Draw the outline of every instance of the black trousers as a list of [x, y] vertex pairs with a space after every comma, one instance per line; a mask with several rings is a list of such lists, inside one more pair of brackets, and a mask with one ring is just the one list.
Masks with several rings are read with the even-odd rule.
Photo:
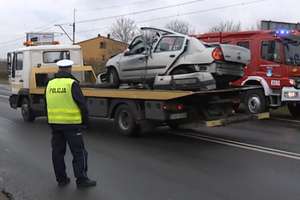
[[88, 154], [85, 149], [81, 131], [77, 129], [63, 130], [56, 130], [52, 129], [52, 139], [51, 143], [52, 147], [52, 159], [57, 182], [65, 180], [67, 176], [66, 171], [65, 161], [64, 159], [66, 151], [66, 145], [68, 144], [69, 147], [73, 156], [73, 161], [72, 161], [74, 173], [75, 177], [79, 180], [87, 178], [87, 169], [88, 171], [87, 162]]

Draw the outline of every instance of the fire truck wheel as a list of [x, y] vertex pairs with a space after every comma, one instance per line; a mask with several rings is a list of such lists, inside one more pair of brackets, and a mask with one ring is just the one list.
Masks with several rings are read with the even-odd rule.
[[288, 108], [288, 109], [290, 113], [294, 118], [299, 119], [300, 117], [300, 103], [294, 102], [289, 103], [287, 104]]
[[27, 99], [29, 98], [23, 98], [22, 102], [21, 109], [22, 116], [25, 122], [33, 122], [35, 120], [35, 116], [30, 104], [29, 100]]
[[113, 88], [118, 88], [120, 84], [120, 82], [119, 78], [118, 73], [115, 68], [111, 67], [112, 68], [109, 68], [107, 76], [108, 80], [108, 83], [112, 85]]
[[262, 90], [248, 90], [245, 96], [244, 103], [246, 108], [246, 112], [251, 114], [255, 114], [263, 112], [265, 112], [268, 110], [268, 106], [266, 97], [264, 95]]
[[118, 107], [115, 113], [114, 124], [115, 122], [115, 128], [122, 134], [126, 136], [138, 136], [138, 126], [136, 122], [136, 120], [129, 106], [125, 104], [123, 104]]

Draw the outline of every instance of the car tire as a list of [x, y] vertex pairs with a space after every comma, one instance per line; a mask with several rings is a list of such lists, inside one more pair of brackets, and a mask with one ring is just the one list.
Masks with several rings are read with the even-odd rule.
[[268, 111], [268, 105], [267, 100], [262, 90], [249, 90], [248, 92], [247, 90], [244, 100], [245, 108], [247, 113], [252, 114], [256, 114]]
[[31, 107], [30, 102], [28, 98], [23, 98], [22, 100], [21, 109], [21, 113], [24, 121], [27, 122], [33, 122], [35, 120], [35, 116], [34, 112]]
[[116, 69], [114, 68], [109, 68], [107, 76], [108, 82], [113, 88], [118, 88], [120, 84], [120, 81], [118, 73]]
[[115, 127], [117, 130], [119, 132], [125, 136], [138, 136], [138, 132], [139, 130], [137, 122], [136, 124], [136, 119], [130, 108], [127, 104], [123, 104], [123, 105], [118, 106], [115, 113], [114, 122]]
[[294, 102], [290, 102], [292, 103], [288, 103], [287, 106], [290, 113], [294, 118], [299, 119], [300, 119], [300, 103]]

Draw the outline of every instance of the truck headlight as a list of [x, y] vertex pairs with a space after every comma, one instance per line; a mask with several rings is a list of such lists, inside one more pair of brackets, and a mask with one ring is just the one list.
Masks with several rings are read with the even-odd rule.
[[285, 92], [284, 95], [286, 98], [297, 98], [298, 96], [298, 92], [294, 91], [287, 91], [289, 92]]
[[295, 86], [296, 84], [295, 80], [293, 79], [289, 79], [289, 81], [290, 85]]

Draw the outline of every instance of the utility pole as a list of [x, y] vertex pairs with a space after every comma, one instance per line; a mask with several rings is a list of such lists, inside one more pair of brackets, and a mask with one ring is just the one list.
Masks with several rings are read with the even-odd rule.
[[76, 9], [74, 7], [73, 18], [73, 44], [75, 44], [75, 35], [76, 31], [75, 26], [75, 22], [76, 18], [75, 20], [76, 13]]
[[74, 7], [73, 14], [73, 22], [72, 24], [68, 24], [68, 26], [72, 26], [72, 31], [73, 35], [72, 39], [71, 37], [63, 27], [62, 25], [64, 24], [55, 24], [54, 26], [60, 27], [60, 28], [69, 39], [73, 44], [75, 44], [75, 40], [76, 28], [75, 30], [76, 23], [75, 19], [77, 18], [75, 18], [76, 14], [76, 10]]

